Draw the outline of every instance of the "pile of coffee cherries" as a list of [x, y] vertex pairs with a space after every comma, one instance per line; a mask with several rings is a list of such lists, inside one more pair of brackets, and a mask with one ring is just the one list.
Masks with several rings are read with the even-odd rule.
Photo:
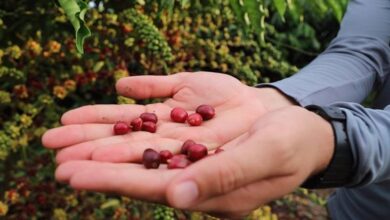
[[[148, 169], [157, 169], [162, 162], [168, 164], [168, 169], [184, 168], [208, 155], [208, 151], [207, 147], [192, 140], [188, 140], [183, 143], [180, 154], [175, 155], [171, 152], [167, 150], [163, 150], [158, 152], [150, 148], [146, 149], [143, 154], [143, 164]], [[215, 115], [215, 109], [209, 105], [201, 105], [196, 108], [196, 113], [188, 114], [186, 110], [177, 106], [171, 110], [170, 117], [173, 122], [182, 123], [187, 123], [191, 126], [200, 126], [204, 121], [212, 119]], [[115, 135], [123, 135], [128, 133], [131, 131], [145, 131], [155, 133], [157, 129], [158, 116], [154, 113], [146, 113], [141, 114], [140, 116], [132, 120], [130, 124], [120, 121], [116, 122], [113, 129]], [[223, 151], [220, 147], [214, 152], [217, 153]]]
[[[158, 152], [153, 149], [149, 148], [144, 151], [143, 156], [143, 162], [144, 166], [148, 169], [157, 169], [162, 162], [168, 164], [168, 169], [177, 169], [184, 168], [201, 159], [206, 157], [208, 154], [208, 150], [206, 146], [197, 143], [192, 140], [188, 140], [183, 143], [180, 152], [180, 154], [174, 155], [170, 151], [166, 150], [161, 150], [163, 151]], [[219, 153], [224, 150], [218, 147], [214, 154]]]
[[139, 130], [146, 131], [151, 133], [155, 133], [157, 129], [157, 124], [158, 118], [156, 114], [154, 113], [143, 113], [138, 117], [136, 118], [131, 121], [130, 125], [125, 122], [121, 121], [116, 122], [113, 128], [114, 134], [117, 135], [123, 135], [128, 133], [131, 131], [141, 131]]

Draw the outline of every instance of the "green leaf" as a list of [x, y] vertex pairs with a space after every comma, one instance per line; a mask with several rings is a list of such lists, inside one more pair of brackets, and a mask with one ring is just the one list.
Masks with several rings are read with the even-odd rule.
[[[241, 24], [245, 24], [246, 23], [245, 20], [244, 15], [245, 17], [245, 13], [242, 6], [240, 2], [240, 0], [229, 0], [230, 6], [232, 9], [234, 13], [236, 18]], [[247, 25], [244, 25], [244, 28], [245, 32], [248, 32], [249, 29]]]
[[76, 47], [79, 53], [83, 54], [84, 53], [83, 46], [85, 39], [91, 35], [90, 31], [86, 25], [84, 18], [86, 13], [88, 9], [88, 4], [82, 0], [59, 0], [59, 3], [65, 12], [68, 18], [72, 24], [75, 30], [76, 42]]
[[257, 34], [259, 34], [264, 31], [264, 15], [263, 11], [261, 11], [262, 4], [261, 3], [259, 0], [247, 0], [242, 2], [244, 2], [244, 7], [245, 11], [247, 14], [250, 21], [250, 25], [251, 25], [253, 31]]
[[189, 6], [191, 4], [190, 0], [182, 0], [180, 1], [181, 7], [181, 8], [185, 8]]
[[338, 0], [330, 0], [326, 1], [329, 7], [331, 7], [335, 16], [338, 19], [339, 23], [342, 19], [343, 13], [342, 3], [338, 2]]
[[104, 67], [105, 63], [104, 61], [98, 61], [98, 63], [97, 61], [93, 67], [93, 70], [96, 74], [98, 72]]
[[101, 204], [100, 209], [114, 208], [119, 206], [120, 205], [120, 201], [117, 199], [110, 199], [105, 202], [106, 203]]
[[284, 17], [287, 7], [287, 5], [286, 0], [273, 0], [274, 5], [278, 13], [284, 22], [284, 19], [285, 21]]
[[160, 11], [167, 10], [169, 16], [171, 16], [173, 11], [173, 9], [175, 5], [175, 0], [161, 0], [160, 3], [160, 9], [159, 9]]

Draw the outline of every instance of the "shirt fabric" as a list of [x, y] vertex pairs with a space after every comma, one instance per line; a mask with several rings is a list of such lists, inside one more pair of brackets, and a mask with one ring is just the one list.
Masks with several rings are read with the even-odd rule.
[[[340, 188], [329, 198], [328, 209], [332, 219], [340, 220], [351, 219], [355, 220], [380, 219], [390, 219], [390, 68], [390, 0], [350, 0], [348, 7], [337, 36], [330, 44], [328, 48], [313, 61], [299, 72], [293, 76], [277, 82], [260, 86], [272, 86], [304, 106], [311, 104], [337, 106], [345, 112], [347, 118], [346, 127], [351, 146], [357, 174], [353, 177], [352, 186], [347, 188]], [[359, 104], [373, 90], [378, 92], [373, 108], [366, 108]]]

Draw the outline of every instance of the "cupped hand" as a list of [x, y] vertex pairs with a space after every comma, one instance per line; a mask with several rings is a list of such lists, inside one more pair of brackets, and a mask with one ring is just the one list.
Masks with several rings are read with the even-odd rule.
[[123, 195], [144, 200], [163, 203], [177, 208], [207, 212], [220, 217], [239, 218], [260, 206], [270, 201], [278, 198], [294, 190], [310, 175], [317, 173], [326, 168], [331, 159], [334, 148], [334, 140], [331, 125], [319, 116], [300, 107], [287, 107], [264, 115], [246, 132], [222, 146], [226, 151], [208, 157], [197, 162], [182, 170], [167, 170], [164, 166], [156, 170], [148, 170], [139, 165], [134, 164], [99, 162], [95, 161], [72, 161], [59, 165], [56, 174], [58, 180], [70, 183], [71, 186], [77, 189], [117, 193]]
[[[164, 102], [146, 105], [92, 105], [79, 108], [65, 113], [61, 119], [63, 126], [47, 131], [41, 140], [47, 148], [61, 149], [57, 155], [57, 161], [61, 163], [71, 160], [91, 160], [113, 162], [135, 162], [140, 160], [143, 151], [147, 148], [158, 150], [166, 149], [177, 153], [184, 140], [191, 139], [203, 144], [212, 149], [222, 145], [246, 132], [255, 121], [272, 107], [273, 108], [291, 103], [274, 89], [259, 89], [246, 86], [231, 76], [215, 73], [199, 72], [197, 73], [181, 73], [168, 76], [137, 76], [124, 78], [118, 81], [116, 87], [119, 94], [136, 99], [161, 98], [167, 98]], [[153, 134], [145, 132], [132, 132], [126, 135], [114, 136], [112, 130], [113, 124], [118, 121], [129, 122], [144, 112], [153, 112], [157, 114], [159, 119], [157, 132]], [[200, 127], [191, 127], [187, 124], [175, 123], [170, 120], [170, 110], [175, 107], [181, 107], [192, 113], [200, 104], [207, 104], [213, 106], [216, 110], [216, 116], [211, 120], [204, 122]]]

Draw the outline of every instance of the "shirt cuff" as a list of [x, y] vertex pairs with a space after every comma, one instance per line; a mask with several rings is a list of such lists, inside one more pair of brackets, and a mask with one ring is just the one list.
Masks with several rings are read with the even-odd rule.
[[283, 81], [285, 80], [280, 80], [282, 81], [279, 81], [271, 83], [265, 83], [256, 85], [257, 88], [272, 88], [277, 90], [288, 98], [292, 100], [294, 102], [303, 107], [310, 104], [312, 104], [302, 98], [301, 98], [299, 90], [295, 87], [293, 87], [289, 86], [289, 83], [284, 83]]

